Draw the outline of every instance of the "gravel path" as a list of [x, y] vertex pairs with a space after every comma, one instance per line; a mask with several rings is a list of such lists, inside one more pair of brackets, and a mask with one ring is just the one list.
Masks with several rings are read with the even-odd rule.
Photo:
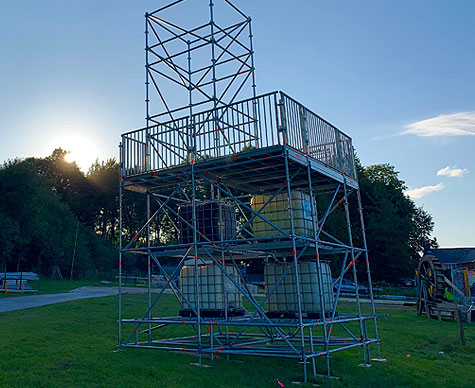
[[117, 294], [117, 289], [112, 288], [110, 289], [103, 287], [97, 287], [98, 290], [82, 290], [82, 287], [70, 292], [54, 294], [35, 295], [11, 297], [12, 298], [4, 298], [0, 299], [0, 313], [5, 312], [42, 306], [52, 304], [65, 302], [82, 299], [103, 297]]
[[[35, 295], [21, 296], [0, 299], [0, 313], [5, 312], [30, 308], [38, 307], [46, 305], [84, 299], [105, 297], [110, 296], [117, 295], [118, 291], [117, 287], [106, 287], [84, 286], [66, 293]], [[123, 292], [131, 294], [142, 294], [147, 292], [147, 288], [131, 287], [123, 287]], [[156, 289], [152, 289], [153, 294], [159, 291]], [[172, 292], [169, 290], [164, 291], [167, 293]]]

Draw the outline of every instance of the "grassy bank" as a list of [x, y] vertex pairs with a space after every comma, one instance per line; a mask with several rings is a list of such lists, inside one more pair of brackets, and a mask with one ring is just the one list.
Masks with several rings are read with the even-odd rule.
[[[278, 387], [277, 378], [287, 387], [292, 386], [290, 381], [301, 379], [302, 368], [295, 360], [253, 358], [243, 358], [244, 362], [227, 361], [223, 359], [216, 359], [211, 368], [200, 368], [190, 365], [196, 358], [188, 354], [129, 349], [115, 353], [117, 341], [116, 327], [117, 311], [117, 297], [103, 298], [71, 302], [0, 314], [0, 325], [2, 336], [0, 351], [0, 388], [48, 387], [118, 387], [122, 388], [143, 387]], [[453, 322], [439, 322], [416, 316], [414, 310], [387, 308], [379, 311], [391, 314], [391, 318], [381, 318], [380, 323], [383, 356], [388, 359], [388, 363], [374, 363], [371, 368], [358, 367], [362, 356], [355, 350], [335, 354], [331, 361], [334, 375], [340, 376], [340, 380], [329, 380], [323, 379], [317, 382], [325, 387], [472, 387], [475, 371], [475, 326], [466, 327], [468, 346], [462, 347], [458, 335], [458, 327]], [[127, 295], [124, 301], [124, 308], [128, 316], [137, 315], [145, 310], [139, 305], [145, 302], [143, 295]], [[154, 315], [176, 314], [177, 305], [172, 296], [166, 294]], [[187, 328], [181, 326], [163, 329], [163, 335], [186, 334]], [[323, 360], [318, 360], [318, 370], [324, 373]]]

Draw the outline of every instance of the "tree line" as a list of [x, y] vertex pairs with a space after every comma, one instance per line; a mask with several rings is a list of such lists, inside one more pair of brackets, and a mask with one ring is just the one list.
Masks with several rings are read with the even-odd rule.
[[74, 271], [75, 277], [92, 277], [112, 270], [116, 262], [116, 230], [118, 186], [117, 181], [117, 163], [112, 159], [101, 163], [97, 162], [92, 165], [87, 174], [82, 173], [75, 163], [67, 163], [64, 159], [66, 151], [57, 148], [51, 155], [45, 158], [29, 158], [22, 160], [18, 159], [6, 162], [0, 170], [0, 271], [34, 271], [44, 275], [69, 277], [73, 255], [75, 256]]
[[[364, 166], [357, 159], [357, 171], [364, 217], [365, 230], [373, 280], [393, 282], [402, 277], [413, 278], [419, 260], [426, 247], [438, 247], [437, 239], [431, 236], [434, 228], [434, 223], [431, 215], [421, 207], [417, 206], [413, 200], [405, 194], [407, 187], [394, 166], [387, 164]], [[350, 217], [353, 230], [353, 241], [355, 246], [363, 247], [362, 234], [358, 211], [359, 206], [355, 195], [350, 195], [349, 200]], [[331, 220], [328, 226], [333, 233], [343, 241], [347, 241], [345, 215], [342, 206]], [[358, 271], [361, 275], [366, 272], [364, 260], [359, 260], [357, 264]], [[340, 267], [338, 259], [332, 266], [332, 270]]]
[[[77, 278], [105, 276], [110, 277], [117, 265], [117, 254], [119, 234], [119, 166], [116, 160], [96, 161], [85, 174], [76, 165], [65, 161], [66, 150], [56, 149], [49, 157], [18, 159], [6, 162], [0, 169], [0, 271], [35, 271], [44, 275], [69, 277], [73, 255], [76, 257], [73, 275]], [[400, 277], [411, 277], [420, 254], [427, 243], [437, 246], [436, 240], [430, 238], [434, 225], [431, 215], [418, 206], [404, 194], [406, 187], [393, 166], [386, 164], [363, 167], [358, 162], [358, 173], [366, 225], [366, 232], [374, 279], [392, 281]], [[126, 241], [134, 236], [146, 220], [146, 196], [125, 190], [123, 198], [123, 231]], [[334, 217], [330, 218], [327, 226], [335, 236], [345, 239], [346, 225], [343, 212], [340, 208]], [[168, 217], [161, 217], [154, 222], [161, 227], [160, 236], [167, 235], [167, 239], [177, 239]], [[350, 204], [352, 220], [357, 220], [357, 204], [353, 195]], [[355, 233], [355, 245], [361, 246], [360, 233]], [[210, 195], [208, 188], [202, 188], [201, 196], [206, 197]], [[131, 258], [140, 268], [140, 258]], [[361, 227], [356, 221], [354, 227]]]

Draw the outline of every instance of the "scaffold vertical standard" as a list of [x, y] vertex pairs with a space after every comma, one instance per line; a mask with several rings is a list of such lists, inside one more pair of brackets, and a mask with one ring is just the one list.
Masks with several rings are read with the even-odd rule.
[[[196, 355], [200, 365], [205, 354], [212, 360], [219, 353], [227, 357], [248, 355], [293, 358], [302, 363], [304, 382], [309, 378], [308, 367], [315, 378], [320, 367], [330, 376], [330, 355], [352, 348], [360, 348], [363, 366], [372, 361], [370, 349], [375, 346], [377, 355], [374, 359], [381, 359], [377, 324], [360, 193], [351, 138], [297, 101], [280, 91], [257, 95], [256, 89], [251, 19], [228, 0], [210, 0], [205, 21], [194, 27], [184, 27], [179, 20], [185, 13], [177, 8], [193, 6], [185, 0], [178, 0], [145, 15], [146, 65], [146, 127], [122, 134], [120, 148], [119, 348], [145, 348], [188, 352]], [[133, 256], [145, 259], [147, 266], [147, 300], [141, 316], [129, 316], [124, 307], [123, 268]], [[125, 230], [124, 189], [146, 195], [144, 222], [136, 231]], [[165, 293], [172, 293], [181, 305], [175, 315], [163, 317], [160, 303]], [[250, 262], [261, 271], [266, 291], [260, 295], [245, 274]], [[340, 288], [345, 275], [355, 283], [353, 302], [346, 302], [341, 312]], [[346, 226], [336, 234], [331, 227], [331, 217], [340, 217]], [[182, 335], [170, 337], [167, 332], [173, 324], [182, 326]], [[372, 308], [363, 314], [361, 302], [363, 290]], [[368, 287], [358, 286], [363, 281]]]

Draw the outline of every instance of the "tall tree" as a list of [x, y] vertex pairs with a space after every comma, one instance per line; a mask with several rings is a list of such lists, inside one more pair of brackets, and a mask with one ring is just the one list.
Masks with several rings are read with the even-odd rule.
[[72, 238], [75, 221], [72, 213], [66, 204], [60, 202], [58, 198], [45, 181], [37, 174], [32, 165], [26, 162], [17, 162], [0, 169], [0, 211], [5, 219], [12, 219], [19, 228], [20, 233], [10, 236], [11, 244], [15, 247], [14, 252], [16, 263], [15, 267], [21, 270], [32, 269], [46, 273], [45, 263], [65, 264], [66, 258], [72, 250]]
[[[375, 279], [393, 281], [400, 277], [412, 276], [415, 267], [420, 253], [423, 249], [424, 242], [429, 239], [434, 226], [432, 219], [429, 213], [420, 208], [404, 193], [407, 188], [403, 180], [399, 179], [399, 174], [394, 167], [388, 164], [379, 164], [366, 167], [359, 166], [359, 181], [366, 224], [366, 232], [372, 263], [372, 269]], [[433, 244], [437, 244], [435, 240], [431, 240]]]
[[118, 227], [119, 209], [119, 166], [115, 159], [110, 159], [100, 162], [97, 159], [90, 168], [87, 175], [88, 180], [96, 192], [95, 205], [95, 222], [96, 230], [101, 234], [103, 238], [107, 237], [113, 241], [116, 237], [116, 232]]
[[43, 177], [50, 183], [51, 187], [58, 195], [61, 201], [67, 203], [70, 208], [79, 220], [87, 225], [94, 226], [95, 216], [97, 211], [96, 204], [96, 193], [88, 180], [78, 167], [75, 162], [70, 163], [65, 160], [66, 153], [68, 152], [60, 148], [56, 148], [51, 155], [45, 158], [29, 158], [25, 161], [36, 168], [38, 174]]
[[[38, 173], [38, 166], [36, 162], [15, 160], [6, 164], [0, 168], [0, 266], [2, 270], [6, 264], [8, 270], [33, 270], [47, 275], [51, 267], [58, 265], [65, 276], [69, 273], [74, 245], [76, 229], [78, 225], [77, 218], [66, 201], [61, 201], [61, 197], [52, 186], [51, 180]], [[101, 269], [109, 272], [115, 260], [115, 252], [110, 244], [99, 240], [91, 228], [79, 223], [78, 236], [76, 250], [76, 276], [84, 276], [87, 271]]]

